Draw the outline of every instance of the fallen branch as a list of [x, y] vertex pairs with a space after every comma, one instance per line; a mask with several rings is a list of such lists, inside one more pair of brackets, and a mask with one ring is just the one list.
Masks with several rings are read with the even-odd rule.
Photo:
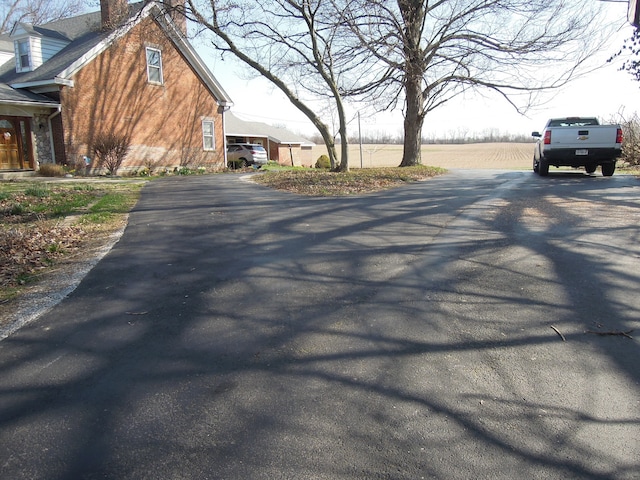
[[551, 325], [550, 328], [552, 329], [559, 335], [563, 342], [566, 342], [566, 338], [564, 336], [555, 326]]
[[621, 331], [605, 331], [603, 332], [587, 330], [586, 333], [594, 334], [602, 336], [623, 336], [631, 339], [633, 338], [630, 334], [635, 330]]

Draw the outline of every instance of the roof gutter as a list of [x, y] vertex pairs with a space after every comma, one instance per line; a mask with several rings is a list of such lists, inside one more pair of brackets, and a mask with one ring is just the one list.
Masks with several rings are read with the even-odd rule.
[[65, 79], [58, 77], [48, 80], [44, 80], [29, 82], [16, 83], [9, 85], [15, 89], [23, 89], [34, 88], [43, 86], [56, 85], [60, 85], [64, 86], [73, 87], [75, 83], [71, 80]]
[[60, 104], [54, 102], [50, 103], [46, 102], [30, 101], [19, 101], [3, 100], [0, 102], [4, 105], [7, 105], [23, 107], [39, 107], [56, 108], [60, 108]]

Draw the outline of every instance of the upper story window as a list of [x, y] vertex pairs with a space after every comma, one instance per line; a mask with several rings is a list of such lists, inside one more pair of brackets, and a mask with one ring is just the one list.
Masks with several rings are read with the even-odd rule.
[[155, 48], [147, 47], [146, 50], [147, 72], [148, 76], [148, 82], [158, 84], [163, 84], [162, 62], [162, 58], [161, 51]]
[[203, 146], [204, 150], [215, 150], [215, 145], [214, 124], [213, 120], [206, 119], [202, 121], [203, 142]]
[[30, 69], [31, 65], [30, 44], [29, 39], [24, 39], [26, 40], [21, 40], [17, 41], [19, 60], [18, 58], [19, 66], [20, 70], [24, 71]]

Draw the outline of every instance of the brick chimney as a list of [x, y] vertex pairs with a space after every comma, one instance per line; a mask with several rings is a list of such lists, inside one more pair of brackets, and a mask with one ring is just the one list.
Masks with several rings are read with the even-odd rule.
[[163, 0], [164, 8], [169, 14], [177, 28], [181, 31], [185, 38], [187, 33], [187, 28], [185, 4], [185, 0]]
[[103, 30], [112, 30], [121, 25], [123, 21], [128, 15], [129, 8], [127, 0], [100, 0], [101, 12], [101, 24]]

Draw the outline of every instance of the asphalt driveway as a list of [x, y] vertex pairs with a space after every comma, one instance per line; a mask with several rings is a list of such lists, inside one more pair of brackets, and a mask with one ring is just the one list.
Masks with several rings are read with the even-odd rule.
[[640, 478], [640, 226], [640, 182], [631, 176], [597, 177], [562, 172], [543, 179], [528, 172], [455, 171], [449, 175], [394, 190], [352, 198], [309, 198], [267, 189], [235, 175], [171, 178], [147, 184], [121, 239], [69, 297], [34, 322], [0, 342], [0, 477], [15, 479], [209, 479]]

